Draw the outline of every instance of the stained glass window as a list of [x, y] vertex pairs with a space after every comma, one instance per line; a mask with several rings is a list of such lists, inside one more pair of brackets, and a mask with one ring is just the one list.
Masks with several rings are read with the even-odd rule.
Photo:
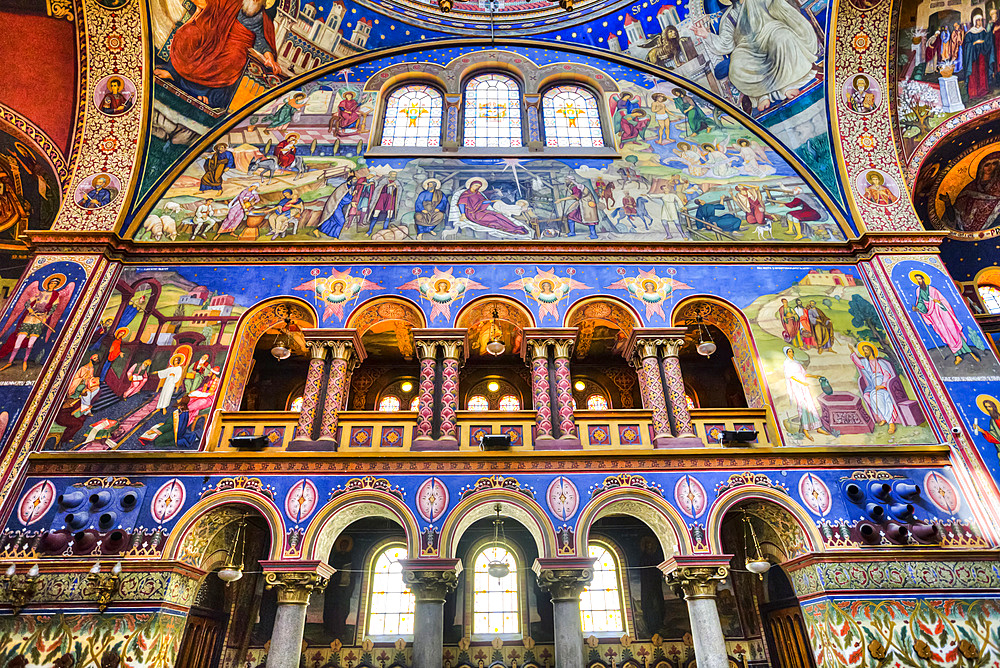
[[618, 567], [614, 556], [610, 550], [600, 545], [588, 545], [589, 556], [595, 559], [592, 582], [582, 593], [580, 599], [583, 633], [621, 633], [625, 632], [620, 592]]
[[489, 411], [489, 403], [485, 396], [479, 395], [474, 395], [468, 399], [468, 410], [473, 411]]
[[418, 410], [419, 402], [419, 397], [414, 397], [410, 404], [409, 410], [414, 412]]
[[544, 93], [542, 101], [542, 111], [546, 142], [547, 146], [560, 147], [605, 147], [597, 99], [589, 90], [572, 84], [550, 88]]
[[979, 294], [988, 314], [1000, 314], [1000, 288], [989, 285], [983, 285], [978, 288]]
[[600, 394], [591, 394], [587, 400], [587, 410], [608, 410], [609, 406], [606, 398]]
[[404, 586], [399, 559], [406, 559], [408, 555], [406, 547], [402, 545], [390, 545], [376, 555], [371, 574], [371, 590], [368, 620], [368, 635], [396, 637], [413, 634], [415, 601], [413, 594]]
[[689, 394], [685, 394], [685, 400], [686, 406], [689, 411], [694, 409], [698, 407], [695, 402]]
[[465, 91], [464, 132], [464, 145], [468, 147], [522, 147], [521, 106], [521, 98], [520, 89], [516, 81], [508, 76], [492, 73], [476, 76], [467, 83]]
[[395, 396], [390, 395], [383, 397], [379, 405], [378, 410], [384, 412], [395, 412], [400, 410], [401, 405], [400, 400]]
[[387, 146], [435, 147], [440, 145], [443, 104], [443, 97], [435, 88], [424, 85], [410, 85], [398, 88], [390, 94], [386, 104], [381, 144]]
[[[491, 545], [479, 553], [475, 560], [473, 602], [473, 634], [493, 635], [498, 634], [519, 634], [518, 589], [516, 561], [512, 553], [500, 546]], [[508, 574], [501, 578], [492, 577], [487, 570], [491, 561], [506, 563], [509, 569]]]
[[507, 412], [520, 410], [521, 406], [520, 401], [515, 395], [508, 394], [501, 397], [499, 404], [499, 410]]
[[295, 412], [301, 412], [302, 406], [305, 399], [301, 396], [297, 396], [292, 400], [290, 405], [289, 410]]

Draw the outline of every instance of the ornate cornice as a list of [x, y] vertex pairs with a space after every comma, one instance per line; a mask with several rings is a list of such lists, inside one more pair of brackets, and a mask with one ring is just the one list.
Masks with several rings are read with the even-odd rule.
[[458, 577], [462, 569], [461, 559], [404, 559], [400, 560], [404, 581], [409, 587], [418, 602], [432, 602], [443, 603], [447, 595], [457, 587]]
[[260, 561], [264, 573], [266, 588], [277, 590], [277, 604], [307, 605], [312, 592], [320, 592], [324, 590], [331, 575], [336, 571], [323, 562], [307, 561], [298, 562], [290, 561]]

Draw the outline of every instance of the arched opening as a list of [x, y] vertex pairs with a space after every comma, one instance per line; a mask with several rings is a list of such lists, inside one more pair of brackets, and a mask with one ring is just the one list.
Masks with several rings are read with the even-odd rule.
[[[233, 339], [234, 343], [223, 376], [219, 407], [223, 411], [232, 412], [240, 410], [283, 410], [290, 396], [307, 375], [308, 356], [301, 330], [316, 327], [316, 315], [310, 304], [293, 297], [280, 297], [259, 303], [244, 314]], [[281, 341], [292, 354], [286, 359], [277, 360], [271, 351], [280, 332]]]
[[[673, 325], [688, 327], [686, 341], [679, 354], [688, 396], [697, 408], [765, 408], [766, 404], [749, 331], [737, 309], [729, 304], [714, 298], [694, 297], [680, 302], [672, 315]], [[698, 354], [698, 344], [710, 340], [716, 344], [716, 350], [709, 356]]]
[[[717, 602], [727, 640], [741, 640], [750, 643], [761, 643], [773, 668], [814, 668], [815, 664], [801, 608], [788, 574], [780, 564], [805, 552], [807, 540], [796, 520], [788, 511], [774, 503], [752, 499], [734, 505], [725, 512], [720, 525], [721, 545], [725, 554], [734, 554], [730, 566], [730, 578], [718, 587]], [[748, 561], [765, 560], [771, 565], [761, 575], [748, 571]]]
[[976, 291], [981, 307], [981, 312], [990, 315], [1000, 315], [1000, 269], [993, 267], [981, 271], [976, 277], [975, 283]]
[[404, 299], [387, 297], [373, 299], [359, 306], [350, 316], [346, 326], [357, 330], [367, 355], [365, 361], [353, 372], [347, 405], [353, 410], [384, 410], [395, 404], [395, 410], [409, 411], [418, 391], [416, 355], [411, 330], [426, 327], [425, 314], [414, 304]]
[[[529, 370], [520, 357], [524, 329], [534, 326], [530, 312], [514, 300], [496, 296], [487, 296], [471, 302], [456, 317], [456, 327], [468, 329], [469, 357], [460, 372], [459, 389], [459, 410], [484, 411], [511, 411], [531, 408], [530, 380]], [[502, 341], [504, 349], [500, 355], [491, 354], [486, 348], [491, 340]]]
[[[273, 626], [274, 602], [267, 603], [268, 594], [264, 592], [260, 561], [267, 558], [271, 550], [271, 532], [268, 522], [260, 512], [246, 505], [234, 503], [216, 507], [194, 522], [180, 547], [181, 559], [206, 571], [194, 596], [178, 651], [177, 665], [192, 668], [214, 668], [221, 665], [223, 656], [245, 656], [249, 646], [258, 644], [259, 637], [270, 638]], [[237, 580], [227, 583], [220, 576], [220, 570], [237, 564], [242, 574]]]
[[598, 297], [581, 300], [570, 307], [565, 318], [565, 327], [577, 327], [578, 335], [573, 354], [573, 395], [578, 410], [634, 409], [642, 407], [637, 375], [634, 369], [628, 365], [623, 356], [629, 337], [635, 327], [642, 326], [638, 316], [625, 304], [613, 298]]

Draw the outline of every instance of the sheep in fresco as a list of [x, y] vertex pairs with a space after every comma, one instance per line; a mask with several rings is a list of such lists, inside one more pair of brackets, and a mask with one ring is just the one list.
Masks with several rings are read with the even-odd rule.
[[176, 228], [176, 224], [173, 218], [167, 215], [159, 216], [151, 213], [144, 222], [142, 228], [144, 232], [155, 240], [159, 241], [164, 235], [169, 236], [171, 240], [175, 240], [177, 235]]
[[162, 227], [162, 234], [169, 237], [172, 240], [176, 240], [177, 235], [176, 224], [174, 218], [170, 216], [164, 215], [160, 217]]
[[167, 202], [163, 207], [172, 215], [176, 215], [180, 212], [181, 208], [180, 204], [176, 202]]

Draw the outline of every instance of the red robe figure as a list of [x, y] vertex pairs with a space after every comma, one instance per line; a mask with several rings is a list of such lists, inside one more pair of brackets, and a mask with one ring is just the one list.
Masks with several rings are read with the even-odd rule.
[[[0, 330], [0, 339], [4, 340], [0, 348], [0, 358], [10, 355], [0, 371], [12, 366], [19, 351], [24, 347], [25, 351], [21, 369], [26, 371], [28, 360], [39, 338], [44, 336], [44, 342], [48, 342], [56, 331], [55, 327], [68, 304], [68, 296], [72, 294], [75, 286], [72, 282], [68, 284], [65, 274], [57, 273], [38, 281], [34, 281], [23, 291]], [[44, 354], [44, 348], [40, 351], [40, 359]]]
[[396, 179], [398, 174], [394, 171], [389, 174], [388, 181], [380, 188], [377, 198], [369, 216], [369, 223], [368, 236], [372, 235], [378, 222], [383, 222], [383, 230], [388, 229], [390, 223], [395, 219], [398, 202], [399, 185]]
[[330, 129], [340, 135], [346, 134], [346, 131], [355, 129], [361, 116], [360, 105], [356, 100], [354, 91], [348, 91], [343, 94], [343, 100], [338, 104], [337, 111], [331, 118]]
[[212, 107], [219, 108], [228, 104], [252, 53], [256, 54], [272, 72], [278, 73], [280, 69], [275, 59], [276, 44], [273, 20], [264, 10], [265, 0], [195, 0], [196, 10], [192, 18], [174, 32], [170, 45], [170, 62], [163, 67], [155, 70], [156, 75], [174, 82], [178, 87]]
[[299, 138], [297, 133], [291, 132], [281, 142], [277, 144], [273, 150], [273, 154], [279, 167], [286, 170], [290, 169], [295, 160], [297, 151], [296, 148]]

